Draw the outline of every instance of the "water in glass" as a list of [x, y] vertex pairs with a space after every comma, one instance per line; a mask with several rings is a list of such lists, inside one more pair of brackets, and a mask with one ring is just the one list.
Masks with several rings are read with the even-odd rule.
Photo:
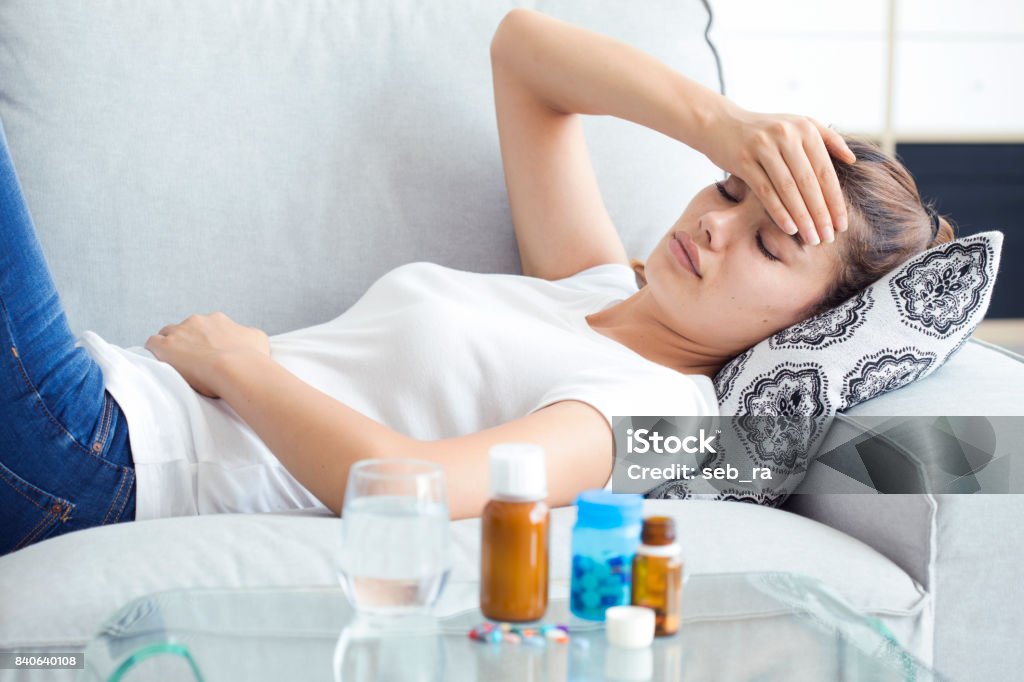
[[352, 605], [363, 612], [382, 614], [423, 613], [437, 601], [449, 572], [449, 518], [441, 469], [422, 472], [424, 477], [418, 483], [414, 480], [418, 475], [380, 470], [363, 472], [362, 480], [353, 481], [351, 476], [362, 476], [353, 467], [343, 510], [342, 531], [342, 581]]

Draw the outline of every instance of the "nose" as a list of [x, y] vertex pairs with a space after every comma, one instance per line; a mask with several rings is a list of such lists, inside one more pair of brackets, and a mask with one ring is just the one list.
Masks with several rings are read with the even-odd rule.
[[719, 251], [723, 250], [744, 231], [747, 221], [740, 206], [734, 206], [724, 209], [709, 210], [701, 216], [698, 225], [698, 234], [695, 241], [703, 247], [713, 251]]

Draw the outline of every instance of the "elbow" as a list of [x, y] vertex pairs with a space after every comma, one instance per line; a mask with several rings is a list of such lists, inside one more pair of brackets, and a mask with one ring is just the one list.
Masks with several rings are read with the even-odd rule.
[[514, 8], [506, 13], [498, 25], [490, 43], [490, 56], [493, 64], [505, 48], [502, 47], [509, 41], [508, 34], [518, 29], [514, 28], [528, 19], [530, 15], [535, 13], [534, 11], [526, 8]]

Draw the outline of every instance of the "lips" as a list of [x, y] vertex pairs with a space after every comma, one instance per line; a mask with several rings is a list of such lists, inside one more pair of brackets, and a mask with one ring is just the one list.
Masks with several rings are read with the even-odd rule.
[[689, 260], [692, 267], [698, 277], [702, 277], [699, 249], [688, 233], [682, 231], [674, 233], [673, 237], [682, 248], [683, 252]]

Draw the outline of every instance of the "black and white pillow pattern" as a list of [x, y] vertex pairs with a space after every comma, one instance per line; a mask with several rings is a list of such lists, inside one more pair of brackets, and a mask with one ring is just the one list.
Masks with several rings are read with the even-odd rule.
[[718, 455], [708, 465], [742, 460], [755, 467], [767, 467], [772, 473], [771, 481], [756, 481], [748, 486], [719, 490], [697, 478], [687, 481], [669, 481], [647, 493], [647, 497], [732, 499], [779, 506], [801, 481], [837, 411], [842, 411], [928, 376], [957, 353], [986, 314], [999, 265], [1003, 234], [997, 230], [958, 239], [932, 248], [912, 258], [862, 292], [830, 310], [781, 331], [737, 356], [720, 370], [713, 381], [720, 404], [722, 433]]

